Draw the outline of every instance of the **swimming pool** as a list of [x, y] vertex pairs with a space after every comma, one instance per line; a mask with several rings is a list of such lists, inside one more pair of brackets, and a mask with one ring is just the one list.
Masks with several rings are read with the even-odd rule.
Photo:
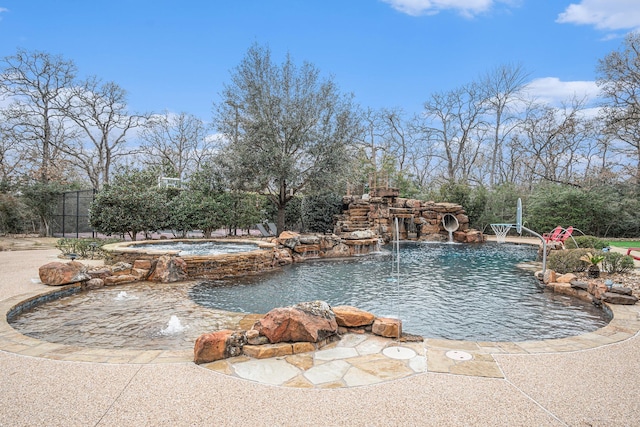
[[66, 296], [45, 303], [9, 319], [10, 324], [22, 334], [56, 343], [103, 348], [158, 349], [191, 349], [195, 339], [202, 333], [223, 329], [250, 328], [256, 319], [247, 313], [265, 313], [273, 308], [321, 298], [334, 306], [346, 304], [370, 311], [379, 316], [394, 316], [402, 319], [404, 331], [426, 337], [481, 341], [511, 341], [540, 340], [578, 335], [605, 326], [609, 320], [603, 311], [581, 300], [542, 290], [531, 272], [517, 267], [517, 263], [534, 260], [536, 249], [528, 246], [487, 244], [477, 245], [417, 243], [401, 245], [400, 282], [392, 272], [393, 256], [389, 251], [372, 256], [326, 261], [308, 261], [271, 272], [231, 279], [163, 284], [147, 282], [108, 287]]
[[428, 337], [482, 341], [517, 341], [551, 339], [577, 335], [604, 327], [609, 320], [603, 311], [584, 301], [542, 290], [531, 272], [519, 268], [517, 264], [535, 259], [537, 248], [524, 245], [502, 244], [465, 245], [459, 244], [407, 243], [401, 245], [399, 283], [396, 274], [392, 274], [393, 255], [389, 252], [367, 258], [308, 262], [287, 267], [283, 270], [260, 275], [202, 282], [190, 289], [189, 296], [197, 303], [207, 307], [237, 312], [264, 313], [274, 308], [317, 299], [326, 301], [331, 305], [352, 305], [380, 316], [392, 316], [402, 318], [404, 331]]

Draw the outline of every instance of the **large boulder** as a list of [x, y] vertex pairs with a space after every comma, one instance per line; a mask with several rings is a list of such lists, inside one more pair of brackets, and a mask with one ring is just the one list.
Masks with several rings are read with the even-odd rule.
[[273, 309], [261, 319], [257, 321], [253, 328], [263, 336], [268, 338], [270, 343], [289, 342], [318, 342], [337, 333], [338, 327], [335, 316], [328, 303], [321, 301], [299, 303], [293, 306]]
[[44, 265], [39, 268], [39, 276], [42, 283], [51, 286], [60, 286], [68, 284], [86, 281], [90, 280], [91, 278], [87, 272], [87, 267], [80, 262], [72, 261], [67, 263], [59, 262], [52, 262]]
[[185, 261], [181, 258], [176, 256], [162, 255], [155, 263], [155, 265], [149, 275], [148, 280], [158, 282], [169, 283], [186, 280], [187, 278], [187, 266]]

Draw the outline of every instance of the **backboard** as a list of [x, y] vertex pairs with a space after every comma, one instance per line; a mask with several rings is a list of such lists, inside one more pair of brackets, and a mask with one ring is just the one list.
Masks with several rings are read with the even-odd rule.
[[517, 233], [521, 234], [522, 232], [522, 203], [521, 198], [518, 198], [517, 202], [516, 221], [516, 229]]

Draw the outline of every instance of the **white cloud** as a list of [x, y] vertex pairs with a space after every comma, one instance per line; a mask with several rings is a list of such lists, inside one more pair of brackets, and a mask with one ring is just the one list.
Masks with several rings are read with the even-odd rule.
[[568, 23], [580, 25], [592, 25], [601, 30], [614, 30], [633, 29], [640, 28], [640, 9], [638, 0], [582, 0], [578, 3], [573, 3], [569, 5], [563, 13], [559, 14], [556, 22], [561, 23]]
[[556, 106], [560, 106], [564, 102], [570, 102], [572, 98], [582, 99], [586, 97], [587, 105], [590, 101], [594, 101], [598, 97], [599, 89], [594, 81], [562, 81], [556, 77], [545, 77], [532, 80], [527, 86], [526, 91], [530, 96], [541, 102]]
[[465, 17], [470, 18], [481, 13], [486, 12], [497, 2], [506, 3], [513, 3], [513, 0], [382, 0], [389, 4], [395, 9], [401, 12], [412, 16], [429, 15], [436, 14], [444, 10], [452, 10], [456, 11]]
[[0, 8], [0, 21], [2, 20], [2, 16], [1, 14], [7, 12], [9, 12], [9, 9], [1, 7]]

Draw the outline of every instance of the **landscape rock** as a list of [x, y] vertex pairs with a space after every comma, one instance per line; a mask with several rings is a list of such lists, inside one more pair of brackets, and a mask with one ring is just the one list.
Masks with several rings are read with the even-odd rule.
[[277, 344], [255, 345], [245, 345], [243, 351], [246, 356], [258, 359], [262, 359], [274, 357], [280, 357], [293, 354], [293, 348], [291, 343], [275, 343]]
[[151, 260], [141, 259], [137, 260], [135, 260], [132, 267], [134, 269], [140, 269], [149, 270], [153, 267], [152, 266]]
[[87, 272], [87, 267], [79, 262], [71, 261], [66, 263], [60, 262], [52, 262], [44, 265], [39, 268], [39, 276], [42, 283], [51, 286], [58, 286], [90, 280], [91, 278]]
[[577, 277], [575, 274], [571, 273], [567, 273], [561, 275], [556, 278], [556, 282], [563, 283], [570, 283], [578, 278]]
[[246, 337], [243, 330], [236, 332], [229, 330], [223, 330], [210, 333], [204, 334], [197, 338], [194, 348], [194, 362], [197, 364], [207, 363], [242, 354], [244, 345], [246, 344]]
[[138, 281], [138, 277], [134, 275], [128, 274], [122, 274], [120, 275], [109, 276], [102, 279], [105, 286], [113, 286], [122, 284], [131, 283]]
[[486, 241], [486, 237], [481, 231], [475, 230], [468, 230], [465, 234], [465, 242], [470, 243], [482, 243]]
[[117, 262], [117, 263], [111, 266], [110, 265], [111, 274], [114, 275], [127, 274], [131, 274], [132, 264], [124, 262]]
[[148, 278], [149, 281], [152, 281], [164, 283], [171, 283], [186, 280], [187, 278], [187, 266], [185, 261], [181, 258], [176, 256], [162, 255], [155, 264]]
[[328, 304], [322, 301], [315, 301], [297, 304], [293, 306], [273, 309], [261, 319], [257, 321], [253, 328], [263, 336], [268, 338], [270, 343], [291, 342], [317, 342], [337, 333], [338, 326], [336, 320], [335, 315]]
[[84, 289], [89, 290], [98, 289], [104, 287], [104, 283], [103, 279], [97, 278], [92, 278], [84, 283]]
[[372, 230], [368, 229], [366, 230], [360, 230], [354, 231], [350, 233], [345, 236], [345, 239], [350, 240], [359, 240], [370, 239], [376, 237], [376, 235]]
[[627, 295], [610, 292], [604, 292], [600, 297], [602, 301], [612, 304], [629, 305], [634, 305], [638, 300], [638, 298], [632, 295]]
[[375, 318], [375, 315], [366, 311], [357, 308], [352, 306], [337, 306], [332, 308], [338, 325], [344, 327], [358, 327], [372, 324]]
[[613, 286], [608, 292], [620, 294], [625, 295], [632, 295], [632, 289], [630, 288], [617, 286]]
[[607, 286], [603, 283], [599, 282], [590, 282], [588, 285], [588, 292], [592, 295], [597, 299], [600, 299], [604, 293], [606, 293], [608, 290]]
[[390, 318], [376, 318], [373, 323], [372, 328], [372, 333], [376, 335], [391, 338], [399, 338], [402, 334], [402, 323], [400, 319]]
[[259, 345], [268, 344], [269, 342], [268, 338], [264, 336], [261, 336], [258, 331], [254, 329], [251, 329], [247, 331], [246, 335], [247, 339], [247, 343], [250, 345]]
[[94, 268], [88, 271], [88, 275], [92, 278], [96, 278], [103, 279], [112, 275], [112, 272], [110, 268], [106, 267], [97, 267], [99, 268]]
[[283, 231], [278, 238], [278, 243], [290, 249], [294, 249], [296, 245], [300, 244], [300, 235], [297, 233], [289, 231]]
[[535, 277], [542, 281], [545, 285], [551, 283], [556, 282], [556, 273], [555, 271], [550, 269], [546, 269], [543, 274], [542, 270], [535, 273]]
[[573, 288], [580, 289], [586, 291], [588, 290], [588, 283], [583, 281], [578, 280], [574, 280], [570, 282], [570, 283]]

